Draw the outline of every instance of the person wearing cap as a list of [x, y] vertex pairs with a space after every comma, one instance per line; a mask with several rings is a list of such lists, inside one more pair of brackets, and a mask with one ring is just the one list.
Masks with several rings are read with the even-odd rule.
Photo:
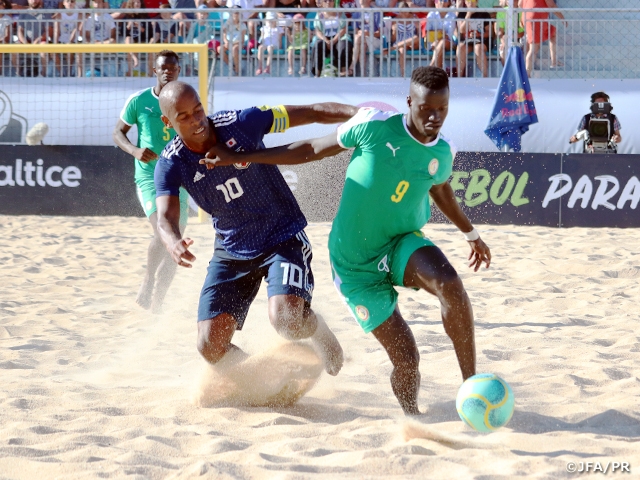
[[[574, 143], [579, 140], [577, 133], [583, 130], [588, 130], [589, 124], [591, 118], [605, 118], [609, 119], [611, 125], [610, 130], [612, 133], [610, 140], [616, 144], [620, 143], [622, 140], [620, 132], [621, 128], [621, 125], [616, 115], [609, 113], [590, 113], [583, 116], [578, 126], [577, 132], [570, 138], [569, 143]], [[605, 92], [599, 91], [591, 95], [591, 104], [606, 103], [610, 103], [610, 97]]]

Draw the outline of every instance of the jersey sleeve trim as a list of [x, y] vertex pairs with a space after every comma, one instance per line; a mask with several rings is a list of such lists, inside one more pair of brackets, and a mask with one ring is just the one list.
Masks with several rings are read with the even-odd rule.
[[265, 106], [259, 107], [261, 111], [271, 110], [273, 114], [273, 122], [269, 133], [281, 133], [287, 130], [290, 126], [289, 116], [285, 106], [283, 105], [279, 105], [273, 107], [269, 106]]

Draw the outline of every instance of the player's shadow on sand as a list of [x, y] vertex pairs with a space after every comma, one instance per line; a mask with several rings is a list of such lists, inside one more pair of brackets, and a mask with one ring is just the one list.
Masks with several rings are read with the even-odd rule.
[[[572, 423], [552, 417], [532, 412], [523, 411], [516, 408], [513, 417], [507, 427], [515, 432], [531, 434], [541, 434], [560, 431], [565, 431], [577, 433], [586, 433], [624, 437], [640, 438], [640, 420], [613, 409], [594, 415], [576, 423]], [[455, 401], [448, 401], [428, 405], [427, 413], [419, 418], [420, 423], [431, 424], [452, 421], [460, 421], [456, 410]]]

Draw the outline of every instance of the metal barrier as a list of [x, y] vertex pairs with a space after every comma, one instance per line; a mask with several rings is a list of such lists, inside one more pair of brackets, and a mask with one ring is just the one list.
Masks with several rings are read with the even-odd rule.
[[[405, 8], [383, 9], [179, 9], [154, 9], [0, 10], [0, 42], [21, 43], [208, 43], [214, 76], [325, 77], [408, 77], [418, 65], [437, 65], [446, 69], [451, 76], [498, 77], [502, 70], [502, 53], [511, 41], [525, 50], [530, 76], [540, 78], [636, 78], [640, 76], [640, 9], [493, 9], [425, 9]], [[153, 54], [3, 54], [0, 63], [0, 76], [148, 76], [153, 66]], [[193, 54], [183, 54], [183, 70], [187, 75], [197, 67]], [[564, 14], [564, 20], [553, 17], [559, 10]]]

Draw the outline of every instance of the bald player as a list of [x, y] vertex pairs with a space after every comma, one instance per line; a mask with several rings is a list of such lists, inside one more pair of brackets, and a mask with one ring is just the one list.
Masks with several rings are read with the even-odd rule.
[[455, 149], [439, 132], [448, 113], [449, 87], [447, 74], [438, 67], [420, 67], [413, 70], [407, 102], [409, 113], [385, 112], [370, 108], [364, 109], [330, 135], [245, 155], [232, 155], [217, 147], [211, 152], [202, 161], [215, 171], [223, 165], [242, 160], [266, 164], [293, 164], [314, 161], [350, 148], [355, 148], [348, 168], [341, 201], [329, 238], [329, 250], [334, 282], [356, 320], [366, 333], [371, 332], [385, 349], [392, 363], [391, 387], [406, 415], [418, 415], [419, 367], [420, 355], [411, 329], [398, 310], [396, 286], [425, 290], [439, 298], [444, 329], [452, 341], [464, 380], [476, 373], [476, 362], [473, 314], [470, 301], [460, 278], [441, 250], [420, 231], [430, 218], [429, 196], [443, 213], [462, 231], [470, 247], [469, 264], [476, 272], [484, 262], [488, 269], [491, 258], [490, 251], [459, 206], [449, 182]]
[[254, 164], [243, 162], [212, 170], [198, 162], [214, 146], [220, 144], [236, 151], [252, 151], [264, 148], [263, 139], [265, 134], [282, 132], [291, 127], [313, 123], [337, 123], [349, 120], [357, 111], [356, 107], [334, 103], [324, 103], [302, 106], [253, 107], [242, 110], [221, 111], [207, 117], [197, 92], [186, 83], [170, 82], [161, 92], [159, 101], [166, 127], [175, 129], [177, 135], [162, 152], [155, 171], [159, 230], [161, 238], [176, 263], [189, 268], [196, 257], [188, 250], [194, 240], [183, 238], [179, 226], [179, 188], [184, 187], [199, 206], [211, 215], [216, 233], [214, 252], [201, 293], [198, 311], [198, 350], [209, 363], [216, 364], [230, 349], [237, 348], [231, 342], [234, 332], [242, 328], [250, 305], [255, 297], [263, 277], [267, 284], [269, 318], [276, 331], [289, 340], [310, 339], [323, 360], [326, 372], [336, 376], [343, 364], [342, 350], [335, 336], [311, 308], [314, 281], [310, 263], [312, 257], [311, 246], [304, 231], [307, 223], [290, 189], [276, 166]]

